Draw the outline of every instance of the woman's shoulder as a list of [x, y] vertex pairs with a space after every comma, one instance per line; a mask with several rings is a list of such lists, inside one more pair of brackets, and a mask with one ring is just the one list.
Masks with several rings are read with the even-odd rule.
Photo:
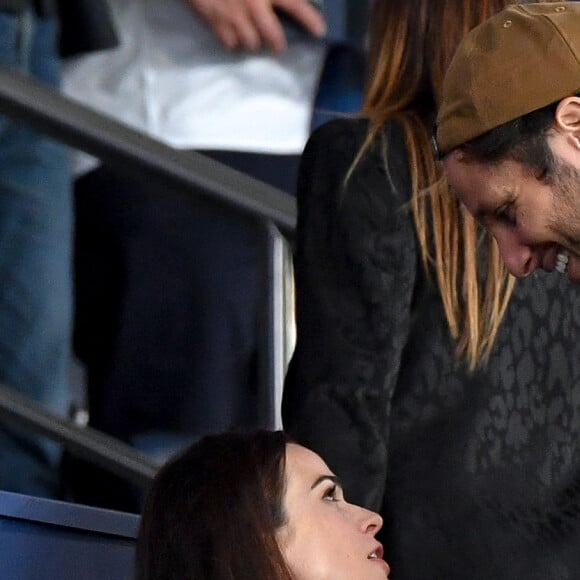
[[369, 120], [362, 118], [341, 118], [326, 123], [314, 131], [303, 155], [297, 191], [299, 218], [299, 225], [306, 219], [311, 221], [315, 216], [320, 228], [325, 224], [350, 231], [375, 229], [388, 230], [406, 219], [407, 212], [401, 210], [409, 200], [410, 184], [407, 158], [399, 127], [393, 123], [385, 124], [370, 143], [366, 146], [369, 130]]
[[361, 118], [340, 118], [328, 122], [315, 129], [309, 138], [302, 155], [302, 169], [310, 172], [322, 167], [333, 173], [346, 173], [364, 142], [368, 128], [368, 122]]
[[[363, 117], [341, 117], [328, 122], [318, 127], [310, 136], [305, 151], [323, 146], [331, 150], [344, 151], [354, 152], [358, 152], [368, 137], [370, 128], [370, 121]], [[401, 129], [397, 122], [393, 120], [385, 123], [373, 138], [370, 149], [372, 151], [378, 148], [379, 144], [384, 144], [405, 147]]]
[[369, 124], [368, 119], [361, 117], [345, 117], [347, 116], [334, 119], [323, 124], [314, 130], [308, 141], [317, 141], [336, 138], [346, 138], [359, 141], [363, 141], [368, 130]]
[[404, 139], [399, 125], [393, 121], [384, 124], [373, 136], [369, 143], [370, 120], [360, 117], [351, 117], [332, 120], [317, 128], [312, 134], [304, 150], [302, 158], [302, 172], [311, 177], [316, 177], [319, 173], [334, 189], [333, 176], [342, 182], [348, 173], [351, 182], [382, 181], [386, 179], [399, 184], [403, 189], [407, 189], [408, 164]]

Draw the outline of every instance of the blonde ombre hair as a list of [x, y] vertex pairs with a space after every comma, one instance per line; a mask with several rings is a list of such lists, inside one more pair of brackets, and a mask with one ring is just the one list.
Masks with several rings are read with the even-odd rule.
[[[432, 129], [445, 71], [460, 40], [472, 28], [513, 2], [506, 0], [375, 0], [370, 26], [369, 75], [361, 114], [370, 120], [369, 133], [355, 163], [388, 121], [395, 121], [402, 129], [406, 144], [412, 188], [411, 205], [424, 268], [437, 281], [451, 335], [457, 342], [457, 354], [466, 360], [471, 371], [488, 359], [514, 288], [515, 280], [505, 268], [494, 239], [479, 228], [477, 223], [459, 204], [449, 187], [431, 148]], [[480, 249], [485, 251], [484, 260], [479, 260]]]

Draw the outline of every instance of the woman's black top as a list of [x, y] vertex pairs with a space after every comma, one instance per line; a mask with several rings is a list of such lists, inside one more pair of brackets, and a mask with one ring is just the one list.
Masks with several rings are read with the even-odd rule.
[[538, 272], [518, 282], [488, 365], [472, 374], [456, 358], [437, 286], [424, 272], [409, 205], [410, 179], [402, 132], [394, 125], [388, 125], [345, 182], [345, 177], [367, 133], [366, 120], [342, 119], [323, 126], [311, 137], [303, 156], [298, 188], [298, 221], [295, 261], [297, 300], [297, 344], [286, 379], [283, 406], [284, 428], [299, 442], [319, 452], [344, 482], [347, 499], [380, 511], [384, 519], [382, 538], [394, 580], [577, 580], [580, 575], [580, 288], [561, 275]]

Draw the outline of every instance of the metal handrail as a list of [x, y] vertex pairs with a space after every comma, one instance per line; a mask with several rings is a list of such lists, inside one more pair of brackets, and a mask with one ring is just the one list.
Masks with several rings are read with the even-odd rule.
[[77, 149], [84, 151], [123, 170], [144, 177], [161, 179], [164, 185], [181, 187], [194, 198], [200, 195], [222, 202], [263, 219], [270, 220], [286, 235], [291, 235], [296, 225], [296, 201], [291, 195], [198, 153], [174, 149], [109, 117], [103, 115], [64, 96], [60, 92], [14, 70], [0, 66], [0, 112]]
[[160, 464], [144, 454], [110, 436], [89, 427], [80, 427], [70, 420], [62, 418], [36, 402], [19, 394], [6, 386], [0, 384], [0, 423], [26, 429], [45, 436], [62, 445], [73, 455], [95, 464], [104, 469], [138, 485], [146, 487], [158, 471]]
[[[248, 213], [273, 224], [287, 237], [292, 236], [296, 221], [296, 203], [292, 196], [200, 154], [176, 150], [129, 127], [65, 97], [57, 91], [15, 71], [0, 66], [0, 113], [19, 121], [70, 146], [95, 156], [126, 173], [157, 180], [161, 185], [180, 191], [193, 200], [200, 195]], [[89, 427], [82, 427], [49, 411], [34, 401], [0, 384], [0, 423], [28, 429], [60, 443], [72, 454], [95, 464], [138, 485], [147, 486], [160, 466], [148, 456], [110, 436]], [[282, 256], [278, 240], [276, 253], [270, 256], [273, 276], [269, 296], [273, 334], [269, 337], [274, 352], [274, 362], [267, 367], [267, 376], [274, 385], [271, 404], [279, 399], [282, 381], [280, 367], [286, 360], [279, 353], [288, 349], [274, 327], [285, 324], [274, 288], [280, 288], [288, 266], [280, 262]], [[279, 417], [266, 418], [266, 424], [279, 427]], [[268, 224], [270, 240], [277, 240], [276, 228]]]

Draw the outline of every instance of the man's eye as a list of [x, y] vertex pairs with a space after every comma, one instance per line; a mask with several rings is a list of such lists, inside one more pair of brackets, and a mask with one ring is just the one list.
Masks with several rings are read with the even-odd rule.
[[516, 225], [516, 219], [513, 204], [509, 203], [502, 206], [495, 212], [496, 218], [505, 223], [512, 225]]

